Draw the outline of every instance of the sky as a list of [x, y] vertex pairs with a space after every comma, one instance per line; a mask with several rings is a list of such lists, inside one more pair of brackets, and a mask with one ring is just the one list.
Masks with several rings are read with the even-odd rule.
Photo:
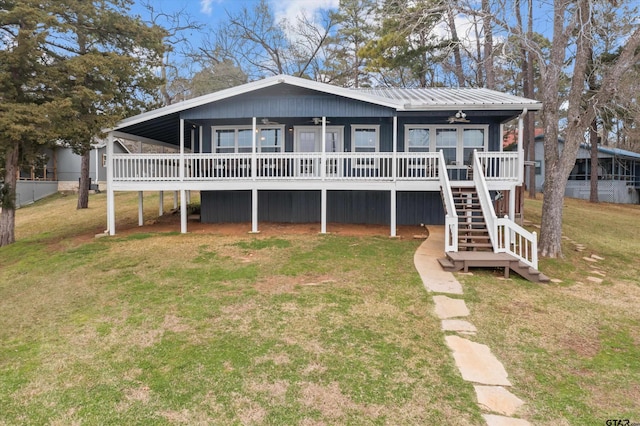
[[[250, 8], [259, 3], [259, 0], [147, 0], [156, 8], [168, 12], [172, 12], [184, 10], [195, 20], [203, 23], [215, 26], [226, 18], [226, 11], [233, 13], [237, 12], [244, 7]], [[302, 9], [312, 13], [320, 9], [334, 8], [338, 6], [339, 0], [267, 0], [277, 18], [286, 18], [292, 20]], [[144, 0], [135, 0], [134, 12], [139, 14], [144, 18], [144, 8], [140, 7]]]

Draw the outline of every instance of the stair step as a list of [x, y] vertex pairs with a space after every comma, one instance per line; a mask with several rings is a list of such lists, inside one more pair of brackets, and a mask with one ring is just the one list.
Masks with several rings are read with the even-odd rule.
[[458, 238], [459, 244], [483, 244], [490, 243], [490, 238], [487, 236], [481, 236], [465, 237], [463, 236]]
[[438, 261], [442, 268], [446, 270], [452, 270], [456, 268], [454, 264], [447, 258], [438, 258]]
[[477, 242], [469, 243], [459, 242], [457, 247], [474, 248], [491, 248], [494, 246], [490, 243], [475, 243]]

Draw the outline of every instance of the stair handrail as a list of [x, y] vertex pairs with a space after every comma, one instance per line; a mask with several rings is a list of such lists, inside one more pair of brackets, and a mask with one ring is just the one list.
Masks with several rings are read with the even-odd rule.
[[477, 150], [474, 150], [473, 161], [473, 179], [481, 206], [486, 225], [494, 252], [498, 253], [497, 236], [497, 217], [486, 182], [485, 175]]
[[443, 151], [440, 149], [438, 160], [438, 172], [444, 207], [445, 209], [445, 252], [458, 252], [458, 216], [456, 210], [447, 169], [446, 162]]
[[497, 219], [498, 245], [498, 252], [502, 252], [507, 253], [517, 258], [522, 262], [531, 267], [538, 269], [537, 233], [529, 231], [512, 221], [506, 214], [505, 217]]
[[530, 232], [514, 222], [507, 215], [503, 218], [497, 218], [487, 185], [480, 159], [476, 150], [474, 150], [474, 169], [473, 177], [479, 199], [493, 248], [495, 253], [507, 253], [517, 258], [524, 263], [538, 270], [537, 240], [537, 236], [535, 232]]

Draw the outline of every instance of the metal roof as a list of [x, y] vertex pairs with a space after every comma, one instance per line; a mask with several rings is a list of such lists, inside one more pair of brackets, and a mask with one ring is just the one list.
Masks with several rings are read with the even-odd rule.
[[[617, 148], [611, 148], [599, 146], [597, 151], [607, 154], [620, 157], [622, 156], [636, 159], [640, 159], [640, 153], [630, 151]], [[588, 149], [588, 145], [584, 147]]]
[[543, 107], [541, 102], [484, 88], [369, 88], [367, 89], [353, 89], [356, 91], [392, 100], [402, 104], [404, 110], [427, 110], [455, 108], [477, 110], [489, 110], [518, 109], [539, 110]]

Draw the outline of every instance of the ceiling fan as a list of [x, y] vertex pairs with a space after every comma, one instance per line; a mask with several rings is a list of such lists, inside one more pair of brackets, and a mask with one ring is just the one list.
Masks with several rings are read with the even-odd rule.
[[267, 118], [262, 118], [261, 121], [262, 125], [279, 125], [280, 123], [273, 121], [271, 121]]
[[466, 113], [465, 113], [461, 110], [460, 110], [453, 116], [448, 117], [448, 121], [450, 124], [457, 123], [468, 123], [471, 121], [466, 118]]
[[[322, 124], [322, 118], [320, 117], [314, 117], [310, 119], [312, 120], [308, 120], [311, 122], [315, 125], [319, 125]], [[325, 120], [326, 124], [330, 124], [330, 122], [329, 120]]]

